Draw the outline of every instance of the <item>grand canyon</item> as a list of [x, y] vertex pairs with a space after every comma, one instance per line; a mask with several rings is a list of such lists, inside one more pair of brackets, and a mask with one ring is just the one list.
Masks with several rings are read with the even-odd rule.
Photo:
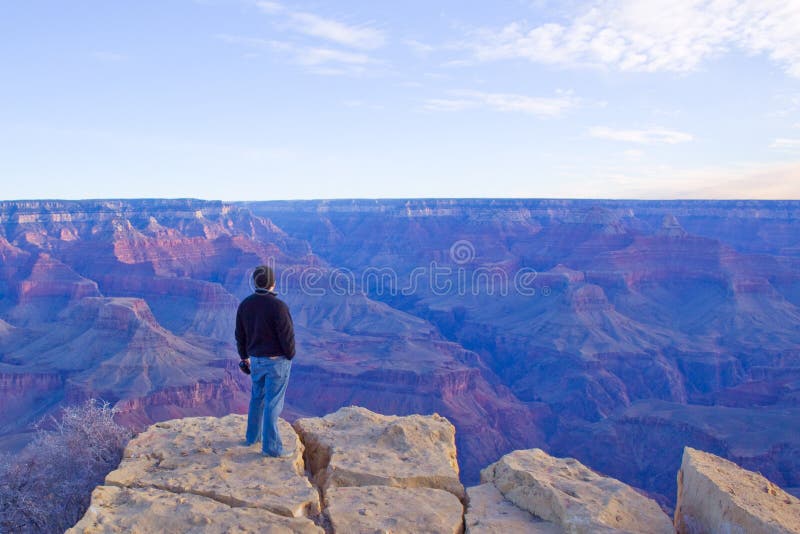
[[684, 201], [485, 199], [219, 202], [173, 200], [0, 201], [0, 449], [14, 453], [29, 441], [36, 423], [66, 405], [97, 397], [115, 404], [120, 421], [140, 430], [152, 422], [184, 416], [244, 413], [249, 395], [248, 379], [238, 371], [233, 332], [236, 306], [250, 292], [249, 273], [262, 262], [277, 269], [279, 293], [293, 311], [298, 343], [284, 415], [288, 419], [321, 415], [353, 403], [383, 414], [439, 413], [454, 422], [463, 482], [475, 485], [479, 470], [511, 450], [537, 447], [557, 456], [572, 456], [590, 467], [641, 489], [667, 509], [675, 504], [677, 472], [684, 446], [705, 450], [759, 473], [797, 496], [800, 489], [800, 201]]

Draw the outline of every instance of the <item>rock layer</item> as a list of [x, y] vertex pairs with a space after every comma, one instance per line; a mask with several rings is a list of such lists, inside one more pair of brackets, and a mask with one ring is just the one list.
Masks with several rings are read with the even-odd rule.
[[429, 488], [400, 488], [388, 486], [363, 486], [351, 487], [329, 488], [326, 494], [326, 514], [329, 519], [334, 532], [349, 533], [371, 532], [390, 533], [443, 534], [460, 534], [463, 530], [463, 508], [461, 502], [451, 492]]
[[[538, 449], [513, 451], [482, 471], [483, 484], [466, 490], [459, 484], [452, 425], [439, 415], [385, 416], [352, 406], [322, 418], [299, 419], [295, 424], [298, 434], [282, 419], [280, 423], [284, 447], [294, 449], [293, 456], [283, 459], [263, 457], [258, 446], [243, 446], [244, 416], [200, 417], [157, 423], [131, 441], [119, 468], [106, 477], [106, 484], [95, 489], [89, 510], [68, 533], [154, 532], [385, 533], [507, 534], [675, 533], [672, 523], [655, 502], [617, 480], [600, 475], [571, 458], [557, 459]], [[800, 532], [800, 502], [761, 477], [718, 457], [687, 448], [679, 476], [680, 493], [675, 522], [680, 534], [715, 532], [796, 534]]]
[[678, 502], [675, 514], [675, 526], [680, 534], [698, 534], [706, 532], [745, 532], [751, 534], [777, 534], [800, 533], [800, 500], [784, 491], [760, 475], [740, 468], [736, 464], [708, 453], [685, 447], [681, 467], [678, 476]]
[[[106, 485], [136, 490], [156, 489], [178, 495], [192, 494], [206, 499], [210, 506], [225, 505], [233, 510], [252, 508], [287, 517], [301, 517], [318, 514], [320, 510], [319, 495], [305, 476], [302, 459], [303, 445], [289, 424], [281, 420], [280, 426], [284, 447], [295, 452], [290, 458], [265, 458], [257, 445], [247, 447], [242, 444], [246, 423], [245, 416], [230, 415], [222, 418], [204, 417], [189, 418], [157, 423], [131, 441], [127, 447], [121, 465], [106, 477]], [[153, 495], [145, 491], [136, 494], [135, 502], [146, 501]], [[160, 501], [164, 497], [153, 493]], [[113, 503], [122, 497], [114, 496]], [[102, 493], [97, 498], [105, 497]]]
[[656, 502], [641, 495], [632, 488], [617, 480], [600, 475], [571, 458], [557, 459], [538, 449], [513, 451], [481, 472], [482, 482], [493, 483], [504, 497], [523, 510], [556, 524], [565, 531], [570, 533], [637, 532], [650, 534], [674, 532], [671, 522]]
[[208, 534], [222, 534], [234, 531], [276, 534], [323, 534], [324, 530], [305, 518], [289, 518], [260, 509], [234, 508], [210, 499], [187, 493], [180, 494], [153, 488], [123, 488], [111, 486], [100, 486], [92, 493], [92, 504], [86, 514], [67, 534], [89, 534], [131, 532], [137, 533], [156, 532], [202, 532]]
[[336, 532], [380, 532], [463, 533], [463, 507], [460, 500], [465, 498], [465, 490], [459, 479], [459, 470], [456, 458], [455, 429], [448, 420], [436, 414], [429, 416], [414, 415], [402, 417], [380, 415], [360, 407], [351, 406], [324, 417], [299, 419], [294, 425], [306, 446], [306, 461], [315, 482], [322, 490], [326, 507], [325, 514]]
[[459, 467], [456, 459], [455, 428], [447, 419], [436, 414], [429, 416], [412, 415], [403, 417], [381, 415], [359, 407], [345, 407], [323, 418], [306, 418], [297, 420], [294, 425], [306, 446], [306, 461], [317, 484], [322, 488], [376, 485], [409, 488], [423, 487], [446, 490], [461, 499], [465, 498], [465, 490], [459, 479]]
[[486, 483], [467, 489], [469, 504], [465, 518], [466, 534], [506, 534], [516, 532], [524, 532], [532, 534], [560, 534], [563, 530], [553, 522], [543, 520], [518, 507], [506, 499], [493, 483]]

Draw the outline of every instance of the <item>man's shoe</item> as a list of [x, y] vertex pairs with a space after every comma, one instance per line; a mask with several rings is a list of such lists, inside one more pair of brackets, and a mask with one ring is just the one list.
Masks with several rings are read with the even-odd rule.
[[278, 458], [290, 458], [294, 456], [294, 450], [289, 451], [285, 450], [281, 453], [277, 454], [272, 454], [264, 452], [263, 455], [267, 457]]

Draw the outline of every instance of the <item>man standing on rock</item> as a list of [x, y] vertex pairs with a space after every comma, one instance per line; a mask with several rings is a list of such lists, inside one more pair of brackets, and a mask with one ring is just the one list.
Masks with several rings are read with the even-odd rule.
[[275, 274], [270, 267], [263, 265], [256, 268], [253, 274], [254, 292], [240, 303], [237, 312], [235, 334], [238, 352], [241, 359], [240, 366], [245, 373], [251, 374], [252, 388], [245, 441], [248, 446], [262, 440], [262, 454], [273, 457], [288, 457], [294, 453], [284, 449], [278, 429], [278, 419], [282, 410], [291, 368], [291, 360], [295, 355], [295, 344], [293, 322], [287, 305], [275, 295]]

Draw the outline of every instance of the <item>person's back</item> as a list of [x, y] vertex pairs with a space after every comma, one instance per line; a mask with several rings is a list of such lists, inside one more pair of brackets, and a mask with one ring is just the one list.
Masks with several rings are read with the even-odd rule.
[[250, 356], [285, 356], [289, 359], [294, 358], [295, 352], [293, 326], [291, 316], [287, 305], [277, 297], [275, 293], [266, 289], [256, 288], [255, 292], [247, 297], [241, 302], [237, 311], [236, 332], [237, 348], [241, 359], [245, 359]]
[[275, 283], [273, 270], [266, 266], [260, 266], [252, 273], [256, 291], [241, 302], [237, 310], [235, 334], [238, 352], [245, 369], [249, 369], [252, 381], [252, 388], [245, 441], [248, 446], [262, 440], [262, 452], [269, 456], [286, 456], [292, 453], [284, 449], [278, 430], [278, 418], [282, 410], [291, 367], [291, 361], [295, 354], [295, 344], [292, 318], [287, 305], [277, 297], [273, 290]]

